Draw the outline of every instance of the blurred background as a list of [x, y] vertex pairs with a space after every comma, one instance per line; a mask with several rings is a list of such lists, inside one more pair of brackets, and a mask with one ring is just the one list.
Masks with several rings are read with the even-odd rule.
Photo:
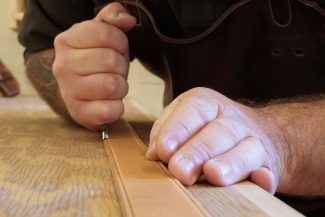
[[[17, 29], [19, 22], [23, 15], [24, 5], [24, 0], [0, 0], [0, 14], [2, 15], [0, 19], [0, 24], [2, 28], [0, 28], [0, 58], [3, 62], [15, 76], [19, 83], [21, 92], [19, 96], [34, 96], [38, 94], [36, 92], [33, 88], [27, 78], [24, 69], [23, 53], [24, 49], [18, 42], [17, 37]], [[128, 82], [129, 80], [130, 89], [127, 97], [135, 101], [146, 114], [158, 116], [162, 109], [162, 98], [164, 86], [162, 80], [146, 71], [136, 60], [131, 65]]]

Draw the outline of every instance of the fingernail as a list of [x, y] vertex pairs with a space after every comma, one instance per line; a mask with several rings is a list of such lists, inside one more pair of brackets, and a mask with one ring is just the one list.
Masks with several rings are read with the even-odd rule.
[[194, 184], [199, 178], [200, 177], [193, 174], [191, 180], [192, 183], [190, 184]]
[[151, 144], [150, 144], [147, 150], [146, 155], [145, 155], [147, 159], [152, 159], [155, 153], [155, 149], [156, 145], [155, 142]]
[[117, 14], [117, 18], [131, 17], [130, 16], [130, 14], [124, 11], [122, 11]]
[[231, 182], [230, 178], [231, 180], [231, 168], [228, 164], [220, 163], [219, 161], [218, 166], [220, 170], [221, 174], [221, 175], [226, 185], [227, 184]]
[[169, 153], [174, 153], [176, 151], [178, 144], [175, 140], [170, 139], [165, 142], [166, 148], [167, 148]]
[[181, 157], [177, 160], [177, 164], [180, 170], [186, 176], [191, 180], [191, 183], [187, 183], [190, 185], [196, 182], [198, 178], [198, 176], [194, 174], [194, 163], [190, 160], [186, 158]]

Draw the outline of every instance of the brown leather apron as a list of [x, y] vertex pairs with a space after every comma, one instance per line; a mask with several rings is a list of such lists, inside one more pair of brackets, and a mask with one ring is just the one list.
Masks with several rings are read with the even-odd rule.
[[[131, 55], [140, 60], [143, 65], [153, 73], [164, 79], [166, 84], [165, 95], [165, 105], [169, 103], [174, 97], [191, 88], [201, 86], [212, 88], [233, 99], [246, 98], [262, 102], [277, 98], [290, 97], [309, 94], [325, 93], [325, 10], [318, 5], [315, 0], [240, 0], [230, 8], [205, 31], [191, 38], [170, 38], [161, 32], [152, 14], [147, 9], [141, 0], [119, 0], [137, 19], [138, 25], [127, 33], [129, 40]], [[324, 200], [295, 200], [291, 198], [285, 198], [286, 202], [303, 212], [324, 209]], [[98, 11], [102, 6], [97, 8]]]
[[202, 86], [212, 88], [233, 99], [244, 98], [259, 101], [266, 101], [276, 98], [292, 97], [298, 95], [313, 94], [325, 92], [325, 11], [315, 1], [309, 0], [242, 0], [233, 5], [226, 11], [205, 31], [193, 37], [178, 39], [165, 36], [159, 29], [151, 12], [146, 9], [141, 0], [119, 0], [137, 19], [138, 25], [127, 33], [129, 39], [132, 56], [139, 59], [144, 66], [152, 72], [165, 80], [166, 85], [165, 94], [165, 104], [178, 95], [194, 87]]

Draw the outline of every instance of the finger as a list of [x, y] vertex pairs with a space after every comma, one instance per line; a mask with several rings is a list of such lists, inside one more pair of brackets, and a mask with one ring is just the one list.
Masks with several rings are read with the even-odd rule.
[[60, 64], [66, 66], [65, 71], [72, 71], [77, 73], [80, 75], [88, 75], [100, 73], [113, 73], [118, 74], [125, 78], [127, 78], [129, 64], [121, 54], [112, 49], [106, 48], [93, 48], [91, 49], [86, 49], [70, 50], [64, 54], [64, 62]]
[[119, 75], [115, 74], [101, 73], [103, 74], [97, 74], [86, 76], [79, 77], [79, 79], [74, 82], [71, 82], [69, 87], [70, 91], [73, 90], [75, 95], [73, 97], [79, 100], [114, 100], [121, 99], [127, 94], [128, 90], [128, 84], [126, 80]]
[[169, 168], [172, 170], [178, 171], [177, 174], [181, 171], [186, 171], [186, 173], [180, 175], [182, 180], [186, 180], [187, 184], [193, 183], [200, 176], [202, 172], [202, 168], [205, 162], [217, 156], [226, 152], [231, 149], [243, 139], [249, 135], [247, 128], [232, 119], [225, 117], [220, 117], [215, 120], [209, 123], [200, 131], [187, 142], [178, 150], [174, 153], [169, 162]]
[[216, 157], [210, 160], [204, 164], [203, 172], [209, 182], [217, 186], [227, 186], [238, 182], [247, 179], [250, 175], [252, 173], [262, 167], [266, 161], [267, 155], [263, 146], [259, 140], [253, 137], [247, 137], [238, 143], [234, 148], [222, 155]]
[[71, 117], [78, 123], [91, 130], [96, 130], [101, 129], [101, 125], [108, 123], [112, 123], [119, 119], [122, 115], [124, 111], [124, 106], [121, 100], [113, 100], [91, 101], [77, 101], [73, 100], [72, 102], [67, 102], [67, 106], [69, 110]]
[[172, 153], [174, 158], [181, 158], [185, 157], [192, 160], [194, 164], [201, 164], [210, 159], [214, 157], [224, 153], [232, 148], [241, 140], [249, 135], [250, 133], [249, 129], [238, 121], [231, 118], [222, 116], [212, 121], [206, 125], [179, 149], [176, 153]]
[[156, 139], [156, 153], [162, 161], [168, 162], [173, 153], [182, 145], [200, 130], [204, 126], [216, 118], [218, 113], [218, 105], [215, 101], [211, 100], [205, 100], [205, 98], [200, 95], [189, 97], [187, 98], [185, 94], [184, 99], [180, 98], [180, 101], [173, 111], [164, 122], [160, 128], [158, 133], [159, 135]]
[[57, 52], [58, 48], [62, 48], [71, 47], [76, 49], [99, 48], [109, 48], [113, 49], [121, 54], [126, 57], [129, 57], [125, 54], [128, 54], [128, 40], [125, 34], [118, 28], [114, 26], [101, 22], [94, 20], [89, 20], [78, 24], [73, 25], [70, 29], [58, 35], [55, 39], [54, 44]]
[[100, 21], [102, 21], [108, 24], [113, 25], [122, 30], [123, 31], [127, 31], [134, 27], [136, 24], [136, 18], [128, 13], [128, 11], [119, 3], [116, 2], [109, 4], [100, 11], [96, 17], [95, 20]]
[[176, 99], [169, 104], [163, 111], [162, 113], [156, 121], [155, 121], [150, 133], [150, 140], [146, 155], [146, 158], [150, 160], [159, 160], [159, 158], [156, 153], [156, 138], [161, 127], [166, 121], [167, 119], [170, 115], [175, 109], [179, 102], [180, 101]]
[[250, 180], [254, 183], [270, 193], [273, 194], [275, 193], [277, 186], [275, 181], [274, 174], [268, 169], [264, 167], [262, 167], [254, 171], [253, 171], [250, 177]]

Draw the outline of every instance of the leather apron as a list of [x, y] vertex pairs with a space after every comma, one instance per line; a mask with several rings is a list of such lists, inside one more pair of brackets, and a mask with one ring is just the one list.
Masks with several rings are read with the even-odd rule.
[[[240, 0], [226, 11], [205, 31], [193, 37], [187, 38], [171, 38], [161, 32], [153, 15], [140, 0], [119, 0], [137, 19], [137, 26], [127, 33], [129, 40], [131, 55], [139, 60], [148, 70], [162, 78], [166, 83], [165, 96], [165, 106], [177, 95], [194, 87], [202, 86], [214, 89], [233, 99], [245, 98], [259, 102], [266, 102], [272, 99], [293, 97], [299, 95], [325, 93], [325, 10], [319, 6], [315, 0]], [[309, 212], [314, 213], [317, 209], [320, 213], [324, 208], [324, 200], [301, 200], [288, 197], [279, 197], [284, 201], [300, 211], [305, 213]], [[95, 11], [99, 10], [104, 6], [99, 6]]]
[[286, 98], [300, 95], [325, 93], [325, 10], [312, 0], [240, 0], [227, 9], [210, 27], [203, 32], [189, 38], [172, 38], [165, 35], [161, 32], [152, 14], [140, 0], [119, 0], [137, 19], [137, 26], [127, 33], [129, 40], [131, 55], [139, 60], [148, 70], [162, 78], [165, 82], [165, 105], [178, 95], [194, 87], [206, 87], [211, 88], [233, 99], [245, 98], [259, 102], [264, 102], [277, 98]]

